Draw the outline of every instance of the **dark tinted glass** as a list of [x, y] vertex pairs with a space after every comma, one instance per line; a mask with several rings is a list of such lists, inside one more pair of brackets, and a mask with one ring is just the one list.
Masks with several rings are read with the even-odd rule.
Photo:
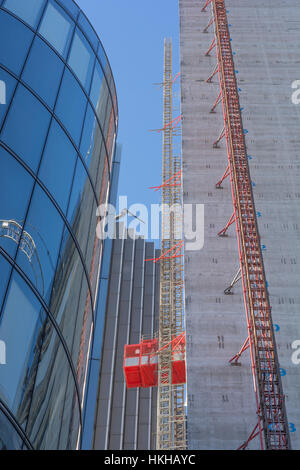
[[1, 202], [0, 209], [0, 244], [12, 258], [14, 257], [20, 238], [22, 227], [33, 185], [33, 179], [15, 159], [0, 146], [0, 198]]
[[70, 42], [72, 35], [74, 24], [70, 18], [59, 5], [51, 0], [48, 4], [39, 28], [39, 32], [63, 57], [66, 57], [69, 47]]
[[36, 185], [30, 207], [25, 227], [27, 238], [31, 240], [29, 244], [31, 249], [30, 256], [20, 247], [17, 258], [17, 262], [45, 299], [49, 298], [54, 277], [62, 233], [63, 227], [63, 222], [58, 212], [48, 197], [40, 187]]
[[26, 446], [23, 447], [23, 442], [19, 435], [16, 431], [14, 427], [2, 411], [0, 409], [0, 450], [26, 450]]
[[26, 432], [34, 446], [41, 450], [50, 450], [57, 449], [60, 438], [60, 429], [63, 413], [65, 406], [71, 406], [66, 401], [66, 390], [69, 367], [69, 363], [65, 352], [57, 333], [49, 320], [45, 329], [43, 348], [41, 352], [37, 376], [34, 385], [32, 405], [26, 430]]
[[0, 318], [0, 339], [6, 343], [6, 365], [0, 367], [0, 397], [4, 401], [14, 414], [23, 427], [26, 420], [26, 413], [24, 413], [24, 407], [28, 405], [27, 401], [26, 390], [31, 384], [35, 371], [37, 359], [39, 354], [38, 339], [42, 329], [45, 317], [40, 304], [37, 299], [18, 274], [14, 273], [10, 285], [4, 308]]
[[82, 127], [86, 106], [86, 98], [77, 81], [69, 70], [65, 69], [63, 80], [55, 110], [56, 114], [65, 126], [77, 145], [79, 144]]
[[[7, 284], [11, 270], [11, 266], [2, 255], [1, 253], [0, 255], [0, 309], [2, 308], [2, 304], [4, 295], [6, 291], [7, 285]], [[1, 238], [3, 237], [2, 222], [0, 222], [0, 233]], [[0, 364], [2, 363], [1, 358], [1, 354], [0, 357]], [[1, 337], [0, 340], [1, 342]]]
[[[90, 329], [92, 319], [90, 298], [87, 280], [79, 254], [71, 237], [67, 230], [65, 230], [63, 243], [61, 248], [58, 268], [53, 287], [51, 299], [50, 308], [58, 323], [72, 356], [73, 362], [78, 365], [79, 361], [85, 362], [86, 355], [83, 354], [83, 348], [87, 348], [86, 342], [89, 342]], [[66, 294], [72, 292], [71, 296]]]
[[9, 69], [18, 75], [21, 71], [22, 67], [30, 46], [33, 34], [29, 29], [18, 20], [14, 18], [8, 13], [7, 13], [2, 10], [0, 12], [0, 62]]
[[74, 332], [72, 352], [73, 361], [77, 366], [77, 379], [82, 391], [85, 379], [86, 368], [86, 358], [88, 357], [90, 342], [90, 336], [92, 321], [92, 306], [87, 283], [86, 278], [83, 278], [82, 288], [78, 305], [78, 313], [76, 325]]
[[9, 74], [1, 68], [0, 69], [0, 125], [2, 124], [3, 120], [8, 108], [12, 96], [16, 85], [16, 80]]
[[11, 11], [34, 28], [36, 27], [40, 18], [43, 8], [45, 4], [45, 0], [25, 0], [27, 1], [21, 0], [5, 0], [3, 6], [7, 9]]
[[68, 406], [64, 406], [63, 414], [61, 422], [60, 435], [59, 448], [60, 450], [71, 449], [75, 449], [77, 445], [78, 440], [78, 436], [80, 429], [80, 415], [77, 396], [76, 389], [73, 377], [70, 370], [68, 377], [68, 381], [67, 385], [65, 398], [65, 402]]
[[75, 150], [69, 139], [58, 123], [53, 119], [51, 126], [46, 145], [39, 173], [39, 177], [43, 182], [54, 198], [64, 213], [66, 210], [74, 172], [77, 155]]
[[57, 94], [61, 78], [64, 65], [55, 52], [50, 49], [40, 38], [36, 37], [26, 63], [24, 71], [22, 75], [22, 79], [29, 84], [32, 89], [47, 103], [50, 108], [53, 108]]
[[78, 28], [74, 35], [69, 57], [68, 62], [70, 66], [81, 83], [88, 93], [90, 87], [91, 77], [95, 60], [95, 56], [90, 46], [85, 38]]
[[16, 92], [12, 105], [9, 112], [0, 138], [16, 153], [35, 171], [37, 169], [50, 120], [50, 114], [42, 104], [27, 90], [21, 85], [19, 85]]
[[104, 131], [106, 116], [108, 100], [110, 100], [109, 90], [105, 79], [98, 79], [102, 76], [98, 66], [99, 77], [95, 76], [94, 77], [95, 82], [93, 83], [94, 89], [92, 96], [94, 103], [96, 103], [96, 112], [103, 130]]

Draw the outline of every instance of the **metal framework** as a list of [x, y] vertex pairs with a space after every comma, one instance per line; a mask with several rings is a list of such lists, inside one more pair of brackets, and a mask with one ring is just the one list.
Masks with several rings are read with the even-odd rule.
[[163, 126], [161, 130], [163, 137], [163, 170], [161, 190], [162, 190], [162, 233], [160, 265], [160, 300], [159, 333], [158, 382], [157, 423], [157, 449], [186, 449], [185, 396], [185, 384], [172, 385], [172, 341], [184, 332], [183, 303], [183, 256], [176, 253], [183, 248], [182, 235], [182, 184], [178, 184], [178, 180], [182, 180], [182, 170], [181, 157], [173, 156], [173, 137], [177, 131], [173, 128], [181, 121], [181, 115], [173, 120], [173, 110], [172, 87], [175, 80], [172, 76], [172, 43], [170, 39], [165, 39], [164, 46], [163, 112]]
[[239, 448], [246, 448], [251, 439], [259, 435], [262, 449], [290, 449], [289, 431], [281, 380], [269, 299], [257, 223], [251, 180], [249, 169], [237, 86], [225, 5], [225, 0], [207, 0], [202, 10], [204, 11], [211, 2], [215, 25], [215, 35], [207, 54], [216, 47], [219, 77], [221, 91], [212, 109], [222, 100], [226, 143], [227, 141], [228, 167], [224, 175], [230, 175], [234, 213], [226, 227], [225, 233], [229, 225], [234, 219], [236, 224], [241, 276], [249, 336], [241, 350], [233, 359], [237, 359], [243, 351], [249, 347], [251, 358], [257, 408], [258, 422], [247, 441]]

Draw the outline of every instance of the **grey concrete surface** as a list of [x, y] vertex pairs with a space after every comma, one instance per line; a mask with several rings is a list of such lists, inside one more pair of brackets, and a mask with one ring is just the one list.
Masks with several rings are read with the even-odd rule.
[[[205, 241], [203, 249], [197, 252], [185, 252], [185, 267], [187, 343], [188, 439], [190, 449], [236, 449], [249, 435], [257, 420], [249, 352], [243, 354], [240, 368], [229, 365], [228, 360], [239, 350], [247, 335], [245, 312], [240, 284], [236, 285], [232, 296], [224, 296], [223, 291], [230, 283], [239, 266], [235, 226], [230, 227], [227, 238], [219, 238], [216, 233], [225, 226], [232, 213], [232, 199], [228, 178], [223, 184], [223, 189], [215, 189], [215, 184], [221, 177], [227, 165], [224, 139], [217, 150], [211, 147], [223, 127], [221, 105], [213, 115], [208, 112], [219, 92], [217, 75], [209, 85], [205, 82], [217, 63], [215, 50], [209, 57], [204, 57], [213, 38], [213, 28], [206, 34], [202, 32], [211, 17], [211, 9], [200, 12], [205, 0], [179, 0], [180, 14], [181, 80], [183, 125], [183, 179], [184, 203], [205, 203]], [[300, 106], [292, 103], [292, 82], [300, 78], [300, 6], [298, 0], [226, 0], [228, 15], [244, 125], [252, 180], [255, 184], [254, 192], [261, 242], [266, 248], [263, 253], [274, 322], [276, 326], [276, 337], [290, 429], [293, 449], [300, 449], [300, 365], [292, 362], [292, 342], [300, 338], [300, 184]], [[257, 438], [249, 444], [249, 449], [259, 449], [259, 442]]]

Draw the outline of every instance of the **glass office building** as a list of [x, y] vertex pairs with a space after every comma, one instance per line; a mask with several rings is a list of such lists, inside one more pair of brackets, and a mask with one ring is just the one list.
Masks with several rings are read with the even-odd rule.
[[108, 200], [117, 127], [118, 114], [115, 88], [111, 70], [101, 43], [86, 17], [72, 0], [0, 0], [0, 80], [3, 99], [0, 105], [0, 325], [0, 449], [74, 449], [80, 446], [83, 404], [86, 385], [88, 359], [93, 335], [94, 312], [97, 299], [102, 251], [102, 244], [96, 235], [96, 208]]

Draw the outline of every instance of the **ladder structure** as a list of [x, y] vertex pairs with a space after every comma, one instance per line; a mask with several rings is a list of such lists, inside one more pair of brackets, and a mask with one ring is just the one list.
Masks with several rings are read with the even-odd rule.
[[230, 176], [234, 212], [232, 219], [236, 225], [240, 265], [240, 274], [242, 283], [248, 331], [249, 335], [241, 351], [249, 348], [250, 352], [257, 408], [258, 421], [247, 442], [239, 448], [246, 448], [248, 443], [256, 436], [260, 436], [260, 445], [262, 449], [270, 450], [283, 449], [290, 449], [290, 443], [289, 432], [275, 339], [261, 247], [246, 148], [233, 58], [225, 4], [225, 0], [206, 0], [203, 10], [210, 4], [213, 16], [208, 26], [214, 23], [215, 27], [215, 34], [207, 55], [215, 48], [217, 53], [217, 70], [219, 74], [220, 92], [217, 102], [222, 102], [223, 106], [224, 128], [227, 145], [228, 165], [224, 177]]
[[173, 155], [173, 137], [175, 132], [173, 122], [173, 102], [172, 89], [174, 81], [172, 74], [172, 43], [170, 39], [165, 39], [164, 46], [163, 112], [163, 126], [161, 130], [163, 135], [163, 171], [161, 188], [162, 192], [162, 207], [161, 252], [166, 255], [160, 257], [160, 288], [159, 339], [158, 374], [157, 423], [157, 449], [186, 449], [185, 389], [185, 384], [172, 385], [172, 341], [184, 332], [183, 301], [183, 256], [178, 250], [183, 248], [182, 237], [182, 184], [178, 184], [178, 174], [182, 178], [181, 172], [182, 168], [181, 157]]

